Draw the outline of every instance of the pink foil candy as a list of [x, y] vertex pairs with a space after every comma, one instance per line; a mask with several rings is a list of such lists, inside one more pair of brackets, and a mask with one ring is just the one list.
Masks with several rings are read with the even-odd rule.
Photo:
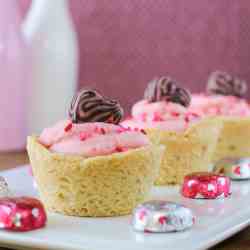
[[21, 232], [34, 230], [45, 226], [47, 220], [47, 216], [44, 208], [41, 202], [35, 198], [27, 197], [18, 197], [12, 198], [6, 197], [4, 198], [0, 198], [0, 228], [7, 230], [14, 231], [19, 231]]
[[181, 190], [181, 192], [184, 197], [191, 198], [196, 199], [194, 198], [214, 199], [218, 198], [227, 197], [231, 194], [231, 183], [229, 178], [223, 175], [213, 173], [205, 172], [196, 172], [198, 173], [194, 173], [187, 175], [184, 179], [184, 181]]
[[6, 181], [4, 177], [0, 176], [0, 197], [2, 197], [11, 196], [11, 192]]

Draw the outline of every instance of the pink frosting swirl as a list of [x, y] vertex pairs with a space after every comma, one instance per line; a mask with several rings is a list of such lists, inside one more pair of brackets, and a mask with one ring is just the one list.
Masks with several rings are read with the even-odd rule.
[[120, 126], [106, 123], [92, 123], [74, 124], [69, 120], [64, 120], [54, 125], [53, 127], [44, 129], [39, 138], [39, 142], [53, 152], [84, 156], [85, 157], [92, 157], [127, 151], [128, 150], [146, 146], [150, 144], [149, 140], [141, 131], [136, 131], [128, 130]]
[[191, 112], [185, 107], [179, 104], [175, 103], [162, 101], [158, 102], [148, 102], [147, 100], [143, 100], [138, 102], [133, 106], [132, 111], [132, 118], [125, 120], [121, 124], [126, 127], [143, 129], [152, 128], [157, 128], [163, 130], [174, 131], [179, 132], [177, 131], [182, 131], [188, 128], [192, 124], [200, 120], [199, 116], [195, 112]]
[[249, 105], [246, 100], [233, 96], [214, 95], [194, 94], [192, 96], [192, 100], [191, 105], [189, 108], [190, 111], [200, 114], [201, 116], [216, 115], [230, 116], [237, 117], [243, 117], [250, 116], [250, 109]]

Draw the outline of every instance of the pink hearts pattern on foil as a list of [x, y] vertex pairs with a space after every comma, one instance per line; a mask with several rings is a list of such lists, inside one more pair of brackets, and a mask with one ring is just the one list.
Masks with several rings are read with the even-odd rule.
[[195, 221], [194, 215], [190, 209], [180, 204], [175, 203], [166, 201], [158, 200], [151, 200], [153, 201], [148, 201], [138, 205], [133, 211], [132, 220], [132, 226], [134, 230], [138, 232], [153, 233], [162, 233], [182, 231], [192, 227]]
[[198, 173], [193, 173], [186, 176], [185, 176], [183, 184], [181, 189], [181, 193], [184, 197], [189, 198], [196, 199], [201, 198], [206, 199], [210, 199], [223, 198], [228, 197], [231, 193], [231, 183], [230, 179], [226, 176], [219, 174], [212, 173], [206, 172], [196, 172]]
[[228, 159], [224, 159], [217, 162], [214, 167], [214, 171], [217, 173], [222, 173], [227, 176], [234, 180], [243, 180], [250, 179], [250, 158], [242, 158], [238, 159], [232, 158], [226, 158]]
[[47, 216], [44, 208], [41, 202], [35, 198], [27, 197], [4, 197], [0, 199], [0, 228], [11, 231], [17, 231], [22, 232], [29, 231], [41, 228], [45, 226], [47, 221]]

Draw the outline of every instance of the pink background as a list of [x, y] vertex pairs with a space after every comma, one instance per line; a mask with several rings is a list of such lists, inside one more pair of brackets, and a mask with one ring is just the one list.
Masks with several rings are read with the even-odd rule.
[[[82, 86], [87, 85], [94, 86], [106, 95], [119, 99], [128, 110], [133, 102], [141, 98], [146, 83], [156, 75], [170, 75], [189, 88], [194, 91], [203, 91], [207, 77], [210, 72], [219, 69], [228, 71], [250, 81], [250, 40], [250, 0], [222, 0], [218, 1], [204, 0], [85, 0], [70, 0], [71, 8], [79, 37], [80, 50], [81, 56], [79, 82]], [[24, 14], [29, 4], [30, 0], [21, 0], [21, 6]]]

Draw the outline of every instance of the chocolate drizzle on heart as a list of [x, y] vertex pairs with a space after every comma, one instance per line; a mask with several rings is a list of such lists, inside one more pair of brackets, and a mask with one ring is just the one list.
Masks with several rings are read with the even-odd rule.
[[144, 98], [150, 102], [156, 102], [161, 101], [172, 102], [180, 104], [185, 107], [189, 107], [191, 100], [191, 96], [189, 92], [186, 89], [179, 87], [175, 81], [169, 77], [162, 77], [158, 78], [154, 78], [152, 81], [150, 81], [144, 93]]
[[69, 116], [73, 123], [96, 122], [102, 122], [118, 124], [122, 118], [123, 114], [123, 110], [119, 103], [116, 101], [105, 98], [98, 93], [97, 91], [88, 89], [84, 89], [77, 93], [74, 97], [71, 103], [69, 112]]
[[229, 95], [238, 97], [242, 97], [246, 94], [247, 90], [247, 83], [244, 81], [236, 77], [232, 76], [227, 73], [219, 71], [217, 71], [212, 73], [208, 80], [207, 87], [207, 92], [210, 94], [224, 95], [228, 96]]

